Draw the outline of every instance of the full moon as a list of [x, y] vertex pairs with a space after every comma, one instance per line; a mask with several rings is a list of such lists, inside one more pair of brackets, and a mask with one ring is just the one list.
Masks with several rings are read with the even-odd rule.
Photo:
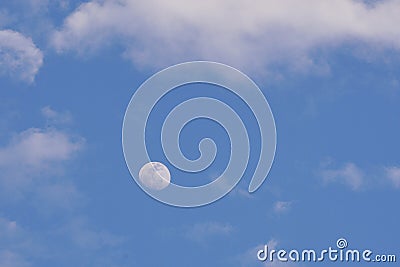
[[139, 179], [141, 183], [145, 186], [150, 189], [157, 190], [161, 190], [167, 187], [170, 183], [170, 173], [167, 167], [163, 164], [159, 162], [151, 162], [147, 163], [140, 169], [139, 174]]

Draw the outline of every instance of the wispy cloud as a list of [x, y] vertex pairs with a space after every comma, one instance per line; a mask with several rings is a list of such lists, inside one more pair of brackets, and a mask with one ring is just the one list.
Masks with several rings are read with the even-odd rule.
[[105, 230], [93, 229], [94, 227], [90, 225], [87, 220], [83, 217], [77, 217], [72, 219], [69, 223], [60, 228], [57, 232], [65, 238], [66, 237], [76, 246], [81, 249], [88, 250], [95, 250], [112, 247], [118, 246], [122, 243], [124, 239], [120, 236], [115, 235]]
[[80, 192], [72, 182], [61, 182], [63, 183], [57, 181], [52, 183], [44, 184], [40, 186], [35, 189], [35, 199], [31, 202], [37, 209], [41, 214], [49, 215], [55, 213], [57, 211], [65, 215], [67, 211], [71, 212], [75, 209], [81, 206], [86, 200], [85, 196]]
[[241, 188], [240, 186], [236, 186], [229, 194], [229, 196], [240, 197], [240, 198], [249, 199], [254, 199], [254, 194], [249, 193], [247, 189]]
[[0, 30], [0, 74], [7, 75], [21, 79], [29, 83], [33, 82], [37, 74], [43, 63], [43, 53], [36, 47], [31, 38], [25, 36], [18, 32], [10, 30]]
[[[90, 223], [84, 215], [75, 214], [66, 220], [66, 222], [58, 221], [56, 225], [48, 225], [40, 231], [34, 225], [30, 224], [25, 229], [15, 221], [0, 216], [0, 267], [37, 266], [33, 264], [39, 259], [45, 259], [50, 263], [55, 261], [56, 265], [59, 260], [72, 255], [79, 255], [71, 261], [79, 265], [85, 262], [98, 266], [119, 266], [116, 262], [112, 262], [115, 251], [120, 249], [125, 239], [124, 237], [115, 235], [108, 231], [97, 227]], [[60, 250], [69, 256], [62, 256], [58, 255], [54, 258], [53, 254], [58, 254]], [[84, 266], [92, 266], [86, 264]]]
[[385, 168], [387, 178], [391, 181], [395, 188], [400, 188], [400, 167], [392, 166], [393, 167], [389, 167]]
[[70, 112], [59, 112], [55, 110], [51, 107], [50, 106], [46, 106], [41, 109], [42, 114], [45, 118], [46, 119], [48, 124], [51, 125], [59, 125], [68, 124], [72, 122], [72, 114], [71, 116]]
[[[221, 61], [226, 63], [255, 69], [276, 64], [284, 64], [301, 71], [308, 68], [313, 68], [317, 61], [312, 55], [318, 48], [327, 50], [345, 44], [380, 47], [380, 48], [400, 50], [399, 25], [400, 19], [396, 11], [400, 9], [400, 2], [391, 0], [381, 1], [370, 4], [363, 1], [342, 0], [334, 1], [317, 1], [313, 0], [299, 1], [292, 0], [288, 1], [260, 0], [249, 2], [243, 0], [237, 1], [180, 1], [176, 0], [168, 1], [153, 0], [147, 1], [130, 0], [122, 1], [115, 0], [99, 1], [92, 0], [79, 6], [75, 11], [66, 18], [60, 29], [54, 32], [51, 39], [53, 47], [59, 52], [73, 50], [83, 53], [94, 51], [114, 43], [122, 45], [125, 49], [124, 55], [140, 65], [157, 66], [179, 62], [186, 60], [204, 59]], [[341, 19], [337, 20], [337, 14], [341, 14]]]
[[364, 183], [365, 176], [362, 170], [353, 163], [345, 163], [342, 167], [336, 168], [326, 168], [320, 171], [320, 175], [321, 175], [323, 180], [325, 184], [334, 183], [339, 183], [347, 186], [353, 190], [357, 190], [361, 189]]
[[292, 206], [292, 201], [276, 201], [274, 205], [274, 211], [277, 213], [284, 213], [290, 210]]
[[20, 267], [30, 266], [27, 261], [25, 257], [28, 253], [23, 254], [23, 251], [27, 249], [30, 245], [30, 240], [24, 235], [26, 234], [14, 220], [10, 220], [4, 217], [0, 217], [0, 266], [11, 267]]
[[320, 177], [325, 185], [337, 183], [348, 187], [354, 191], [362, 190], [381, 189], [387, 188], [389, 184], [396, 189], [400, 189], [400, 167], [380, 164], [378, 167], [362, 167], [358, 166], [354, 163], [350, 162], [336, 166], [331, 159], [326, 162], [322, 162], [322, 166], [317, 172], [317, 176]]
[[81, 196], [73, 184], [67, 180], [61, 181], [58, 178], [63, 176], [64, 170], [67, 165], [83, 148], [86, 140], [78, 135], [71, 134], [69, 131], [53, 127], [46, 127], [44, 128], [30, 128], [14, 135], [8, 142], [0, 148], [0, 189], [3, 200], [12, 201], [34, 196], [31, 200], [34, 205], [39, 204], [36, 202], [46, 203], [48, 209], [50, 205], [59, 208], [71, 208], [72, 202], [77, 202], [81, 200]]
[[51, 129], [31, 128], [16, 135], [13, 139], [7, 146], [0, 149], [0, 166], [12, 166], [16, 165], [20, 166], [19, 168], [25, 167], [34, 170], [39, 170], [47, 169], [49, 164], [65, 161], [70, 159], [74, 153], [81, 149], [83, 144], [81, 139], [75, 141], [72, 137], [65, 133], [56, 129]]
[[17, 233], [19, 229], [18, 228], [16, 221], [9, 220], [3, 217], [0, 217], [0, 235], [2, 240], [4, 240], [7, 238], [13, 237], [15, 233]]
[[186, 230], [185, 235], [186, 238], [199, 242], [202, 242], [210, 238], [218, 236], [226, 236], [230, 235], [233, 231], [234, 229], [232, 225], [228, 223], [212, 222], [206, 222], [204, 223], [198, 223], [192, 226]]
[[5, 146], [0, 148], [0, 169], [2, 172], [0, 175], [0, 183], [7, 188], [22, 189], [26, 186], [31, 186], [34, 178], [38, 179], [46, 175], [46, 173], [53, 174], [64, 163], [72, 158], [76, 152], [82, 149], [84, 142], [83, 138], [71, 136], [65, 132], [51, 128], [44, 129], [40, 128], [30, 128], [18, 134]]

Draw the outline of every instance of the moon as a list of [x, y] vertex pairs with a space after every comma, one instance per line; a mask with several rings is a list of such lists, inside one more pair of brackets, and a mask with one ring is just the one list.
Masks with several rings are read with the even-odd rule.
[[141, 183], [142, 184], [148, 188], [154, 190], [161, 190], [167, 187], [170, 183], [170, 173], [167, 167], [163, 164], [159, 162], [149, 162], [142, 166], [142, 167], [139, 172], [139, 179]]

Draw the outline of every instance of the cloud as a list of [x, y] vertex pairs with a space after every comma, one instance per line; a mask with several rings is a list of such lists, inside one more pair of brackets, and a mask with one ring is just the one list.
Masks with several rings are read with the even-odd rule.
[[157, 66], [180, 62], [186, 60], [213, 60], [254, 69], [271, 65], [284, 64], [299, 70], [313, 68], [318, 60], [313, 56], [314, 52], [333, 48], [344, 44], [380, 47], [384, 49], [400, 50], [400, 18], [397, 11], [400, 7], [400, 2], [395, 0], [380, 1], [373, 4], [352, 0], [322, 1], [315, 0], [295, 1], [258, 0], [250, 2], [243, 0], [168, 1], [152, 0], [147, 1], [129, 0], [93, 0], [81, 5], [65, 19], [64, 23], [51, 37], [52, 46], [59, 52], [74, 50], [83, 54], [97, 50], [116, 43], [124, 48], [124, 56], [141, 66]]
[[[15, 253], [19, 254], [24, 251], [29, 250], [33, 247], [28, 232], [20, 226], [20, 224], [15, 221], [5, 217], [0, 217], [0, 253], [6, 251]], [[0, 266], [4, 266], [1, 263]], [[7, 248], [7, 250], [4, 249]]]
[[274, 207], [274, 211], [277, 213], [283, 213], [288, 211], [288, 209], [289, 211], [292, 205], [292, 202], [290, 201], [277, 201], [276, 203], [275, 201]]
[[29, 241], [24, 234], [25, 234], [19, 226], [16, 221], [12, 220], [2, 217], [0, 217], [0, 266], [9, 267], [15, 267], [30, 266], [23, 256], [20, 252], [24, 249], [26, 249], [27, 244], [29, 247]]
[[68, 124], [72, 122], [72, 117], [70, 113], [68, 112], [58, 112], [49, 106], [48, 106], [41, 108], [42, 115], [47, 119], [47, 123], [53, 125], [64, 124]]
[[7, 75], [18, 78], [30, 83], [34, 81], [35, 77], [43, 63], [43, 54], [40, 49], [37, 48], [31, 39], [18, 32], [10, 30], [0, 30], [0, 74]]
[[[49, 213], [53, 214], [57, 211], [62, 211], [63, 215], [68, 211], [72, 211], [79, 206], [86, 200], [82, 193], [78, 191], [75, 185], [70, 182], [56, 182], [42, 185], [36, 189], [36, 197], [34, 203], [33, 203], [41, 213]], [[42, 209], [45, 205], [46, 209]]]
[[62, 235], [69, 238], [72, 243], [76, 246], [81, 249], [90, 250], [96, 250], [109, 247], [114, 247], [119, 245], [123, 242], [123, 238], [120, 237], [103, 230], [97, 230], [92, 228], [95, 228], [91, 226], [84, 217], [77, 217], [72, 219], [69, 223], [59, 230]]
[[206, 239], [217, 236], [227, 236], [232, 233], [234, 229], [233, 226], [228, 223], [210, 222], [206, 222], [204, 223], [198, 223], [194, 225], [186, 231], [185, 236], [189, 239], [199, 242], [201, 242], [205, 240]]
[[7, 143], [0, 147], [0, 190], [2, 198], [9, 200], [16, 200], [35, 195], [33, 203], [37, 201], [41, 202], [45, 202], [47, 206], [52, 205], [59, 208], [63, 207], [66, 208], [71, 207], [65, 202], [80, 199], [80, 195], [72, 183], [67, 180], [60, 181], [58, 178], [63, 176], [64, 169], [67, 163], [75, 157], [84, 147], [85, 141], [82, 137], [74, 135], [65, 130], [52, 127], [45, 128], [30, 128], [14, 135]]
[[247, 189], [241, 188], [239, 187], [241, 186], [236, 186], [235, 188], [230, 191], [229, 196], [235, 197], [239, 197], [243, 199], [253, 199], [255, 198], [254, 194], [249, 193]]
[[400, 168], [398, 167], [389, 167], [385, 168], [387, 178], [391, 181], [396, 188], [400, 188]]
[[[51, 223], [46, 222], [40, 227], [31, 224], [29, 218], [27, 218], [28, 226], [24, 229], [15, 221], [0, 216], [0, 267], [7, 266], [13, 267], [26, 266], [40, 266], [44, 258], [50, 265], [63, 266], [67, 263], [76, 266], [82, 264], [85, 266], [102, 266], [103, 261], [107, 262], [106, 266], [118, 266], [117, 261], [114, 254], [120, 251], [125, 238], [111, 233], [106, 230], [96, 228], [93, 223], [88, 222], [86, 215], [74, 214], [64, 222], [57, 217], [52, 217]], [[64, 251], [61, 256], [59, 251]], [[56, 264], [60, 262], [64, 264]]]
[[364, 182], [364, 176], [363, 171], [359, 168], [353, 163], [346, 163], [343, 167], [339, 168], [327, 169], [322, 170], [320, 173], [325, 183], [340, 183], [345, 185], [349, 187], [353, 190], [360, 190]]
[[363, 169], [351, 162], [344, 164], [340, 167], [330, 167], [332, 164], [332, 160], [322, 163], [323, 168], [318, 171], [318, 174], [322, 179], [325, 184], [338, 183], [348, 186], [351, 189], [355, 191], [362, 189], [367, 190], [382, 188], [386, 188], [390, 185], [397, 189], [400, 189], [400, 168], [397, 166], [388, 166], [384, 167], [382, 166]]
[[37, 128], [30, 128], [18, 134], [11, 140], [9, 144], [2, 148], [0, 148], [0, 167], [18, 167], [18, 169], [28, 169], [31, 171], [39, 172], [48, 169], [52, 163], [54, 164], [68, 160], [78, 151], [82, 148], [83, 141], [80, 137], [76, 140], [71, 136], [66, 133], [56, 129], [50, 128], [45, 129]]

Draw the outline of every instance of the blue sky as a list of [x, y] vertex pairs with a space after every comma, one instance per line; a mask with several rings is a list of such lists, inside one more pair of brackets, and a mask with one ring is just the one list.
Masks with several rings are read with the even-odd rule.
[[[377, 253], [400, 254], [398, 203], [400, 199], [400, 76], [399, 1], [255, 1], [251, 6], [245, 1], [204, 1], [200, 3], [173, 1], [76, 1], [19, 0], [1, 2], [0, 8], [0, 267], [50, 266], [293, 266], [334, 265], [330, 263], [259, 263], [256, 257], [256, 250], [265, 244], [284, 249], [324, 248], [335, 245], [337, 238], [345, 237], [351, 248], [370, 249]], [[267, 179], [258, 191], [250, 195], [246, 192], [258, 155], [251, 154], [248, 171], [235, 189], [219, 201], [205, 207], [186, 209], [167, 206], [146, 195], [132, 179], [124, 161], [121, 142], [122, 123], [126, 107], [135, 90], [154, 73], [173, 64], [193, 60], [209, 60], [228, 64], [244, 72], [256, 82], [268, 100], [275, 118], [278, 141], [274, 164]], [[204, 173], [196, 174], [194, 184], [206, 182], [225, 168], [228, 144], [224, 130], [204, 119], [188, 125], [182, 133], [182, 148], [188, 157], [197, 157], [197, 140], [211, 135], [220, 147], [216, 162]], [[194, 85], [170, 94], [156, 111], [162, 113], [190, 96], [212, 96], [232, 105], [251, 128], [255, 126], [248, 109], [216, 86]], [[163, 158], [161, 147], [157, 147], [159, 133], [154, 130], [151, 134], [154, 158]], [[154, 116], [154, 129], [158, 129], [165, 115]], [[172, 179], [181, 173], [166, 163], [171, 169]], [[250, 142], [257, 147], [257, 136]]]

